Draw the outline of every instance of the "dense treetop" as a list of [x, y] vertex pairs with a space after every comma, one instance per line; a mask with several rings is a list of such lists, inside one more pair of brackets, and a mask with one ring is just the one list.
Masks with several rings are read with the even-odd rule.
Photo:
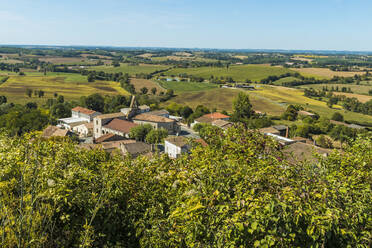
[[251, 247], [369, 247], [371, 243], [372, 219], [371, 192], [372, 136], [360, 137], [341, 153], [334, 151], [328, 158], [318, 157], [318, 162], [300, 162], [295, 165], [287, 164], [275, 141], [237, 125], [226, 132], [216, 129], [204, 131], [208, 147], [196, 146], [189, 155], [173, 160], [165, 156], [156, 156], [152, 159], [140, 158], [132, 161], [128, 158], [112, 157], [100, 150], [87, 151], [78, 149], [74, 142], [63, 139], [43, 140], [33, 133], [18, 137], [10, 138], [4, 135], [0, 135], [0, 245], [6, 247]]

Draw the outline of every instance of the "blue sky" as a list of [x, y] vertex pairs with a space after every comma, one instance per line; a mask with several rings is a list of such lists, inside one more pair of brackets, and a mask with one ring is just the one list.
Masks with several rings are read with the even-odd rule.
[[297, 49], [332, 50], [365, 50], [372, 51], [372, 1], [368, 0], [226, 0], [103, 0], [0, 0], [0, 44], [80, 45], [184, 47], [191, 48]]

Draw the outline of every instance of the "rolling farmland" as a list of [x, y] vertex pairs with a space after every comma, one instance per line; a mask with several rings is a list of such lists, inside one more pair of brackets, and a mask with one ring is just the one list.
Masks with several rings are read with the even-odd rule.
[[147, 64], [133, 65], [125, 64], [121, 63], [120, 67], [114, 67], [110, 65], [104, 66], [106, 65], [100, 66], [92, 66], [87, 68], [88, 70], [103, 71], [107, 73], [117, 73], [121, 72], [123, 73], [127, 73], [132, 76], [136, 74], [143, 73], [147, 74], [152, 73], [159, 70], [163, 70], [169, 68], [169, 66], [163, 65], [153, 65]]

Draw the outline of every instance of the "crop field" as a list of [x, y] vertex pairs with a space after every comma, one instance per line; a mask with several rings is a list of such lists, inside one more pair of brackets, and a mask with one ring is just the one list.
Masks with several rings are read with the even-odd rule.
[[124, 64], [122, 63], [120, 67], [106, 66], [92, 66], [86, 69], [89, 69], [87, 70], [103, 71], [107, 73], [117, 73], [121, 72], [123, 73], [127, 73], [132, 76], [136, 74], [142, 73], [146, 73], [147, 74], [152, 73], [158, 70], [163, 70], [169, 68], [169, 66], [163, 65], [154, 65], [146, 64], [134, 65]]
[[159, 85], [166, 89], [173, 89], [176, 93], [179, 92], [199, 91], [201, 91], [213, 89], [219, 87], [215, 84], [202, 82], [203, 83], [195, 82], [187, 82], [167, 81], [158, 81]]
[[0, 63], [12, 64], [23, 63], [21, 64], [25, 63], [21, 60], [13, 59], [9, 58], [11, 59], [8, 59], [0, 58]]
[[[27, 102], [32, 102], [43, 103], [49, 98], [53, 98], [54, 92], [64, 96], [66, 100], [77, 100], [82, 96], [97, 93], [105, 95], [117, 95], [115, 94], [129, 95], [126, 91], [120, 87], [119, 82], [99, 81], [88, 83], [86, 79], [82, 80], [82, 78], [75, 78], [69, 74], [65, 75], [61, 74], [57, 76], [11, 76], [4, 84], [0, 85], [0, 89], [1, 95], [7, 96], [10, 102], [19, 103], [23, 104]], [[42, 99], [34, 96], [30, 98], [25, 94], [27, 88], [33, 90], [42, 90], [46, 93]], [[78, 75], [77, 73], [72, 75]]]
[[148, 90], [150, 95], [151, 89], [155, 87], [157, 89], [157, 93], [155, 94], [159, 94], [159, 92], [164, 91], [165, 91], [165, 89], [155, 82], [151, 80], [143, 79], [141, 79], [131, 78], [130, 82], [134, 85], [136, 92], [140, 92], [140, 89], [144, 87], [146, 87]]
[[40, 57], [39, 60], [42, 61], [54, 64], [58, 64], [58, 65], [62, 64], [66, 65], [77, 64], [94, 64], [98, 61], [94, 61], [81, 57]]
[[312, 88], [317, 90], [321, 90], [324, 88], [322, 87], [326, 87], [330, 90], [333, 86], [334, 88], [338, 87], [340, 91], [341, 90], [343, 86], [344, 87], [350, 88], [353, 93], [360, 94], [368, 94], [368, 91], [372, 89], [372, 84], [371, 86], [365, 85], [346, 84], [345, 84], [312, 84], [308, 85], [303, 85], [299, 87], [302, 88]]
[[372, 96], [366, 95], [357, 94], [353, 93], [336, 92], [333, 93], [336, 95], [344, 95], [349, 98], [357, 98], [360, 102], [365, 103], [371, 100], [372, 98]]
[[344, 110], [340, 106], [336, 106], [332, 109], [327, 106], [325, 102], [320, 101], [306, 97], [304, 96], [302, 91], [297, 89], [290, 88], [277, 86], [263, 86], [256, 88], [259, 90], [253, 91], [248, 91], [249, 95], [254, 95], [264, 97], [278, 103], [285, 104], [285, 105], [292, 104], [297, 104], [302, 106], [308, 110], [312, 110], [318, 113], [319, 115], [329, 117], [335, 112], [339, 112], [342, 113], [347, 121], [358, 121], [362, 123], [372, 123], [372, 116], [365, 115]]
[[242, 82], [248, 79], [255, 81], [259, 81], [271, 75], [276, 75], [278, 76], [291, 71], [288, 69], [281, 67], [275, 67], [263, 65], [231, 65], [228, 70], [226, 67], [209, 67], [187, 68], [174, 68], [164, 73], [169, 76], [175, 75], [174, 76], [185, 73], [190, 75], [199, 76], [207, 79], [211, 76], [220, 77], [232, 77], [234, 80]]
[[[217, 89], [213, 89], [205, 91], [191, 92], [193, 91], [179, 93], [176, 97], [171, 99], [171, 101], [181, 104], [188, 105], [193, 108], [195, 108], [201, 104], [211, 109], [215, 108], [220, 111], [225, 110], [231, 112], [233, 109], [233, 102], [234, 100], [241, 90], [235, 89], [215, 88]], [[268, 99], [258, 96], [250, 95], [250, 100], [254, 110], [265, 112], [272, 115], [280, 115], [285, 109], [284, 107]]]
[[347, 72], [337, 71], [333, 71], [327, 68], [292, 68], [292, 70], [294, 70], [302, 74], [303, 76], [308, 77], [313, 77], [317, 79], [329, 79], [335, 76], [346, 77], [351, 77], [355, 75], [355, 74], [362, 75], [366, 73], [364, 72]]

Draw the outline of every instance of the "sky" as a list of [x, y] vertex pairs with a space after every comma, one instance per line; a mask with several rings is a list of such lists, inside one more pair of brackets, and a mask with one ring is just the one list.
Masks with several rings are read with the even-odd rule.
[[366, 0], [103, 0], [0, 0], [0, 44], [35, 45], [72, 45], [105, 46], [158, 47], [241, 49], [284, 49], [372, 51], [372, 0]]

